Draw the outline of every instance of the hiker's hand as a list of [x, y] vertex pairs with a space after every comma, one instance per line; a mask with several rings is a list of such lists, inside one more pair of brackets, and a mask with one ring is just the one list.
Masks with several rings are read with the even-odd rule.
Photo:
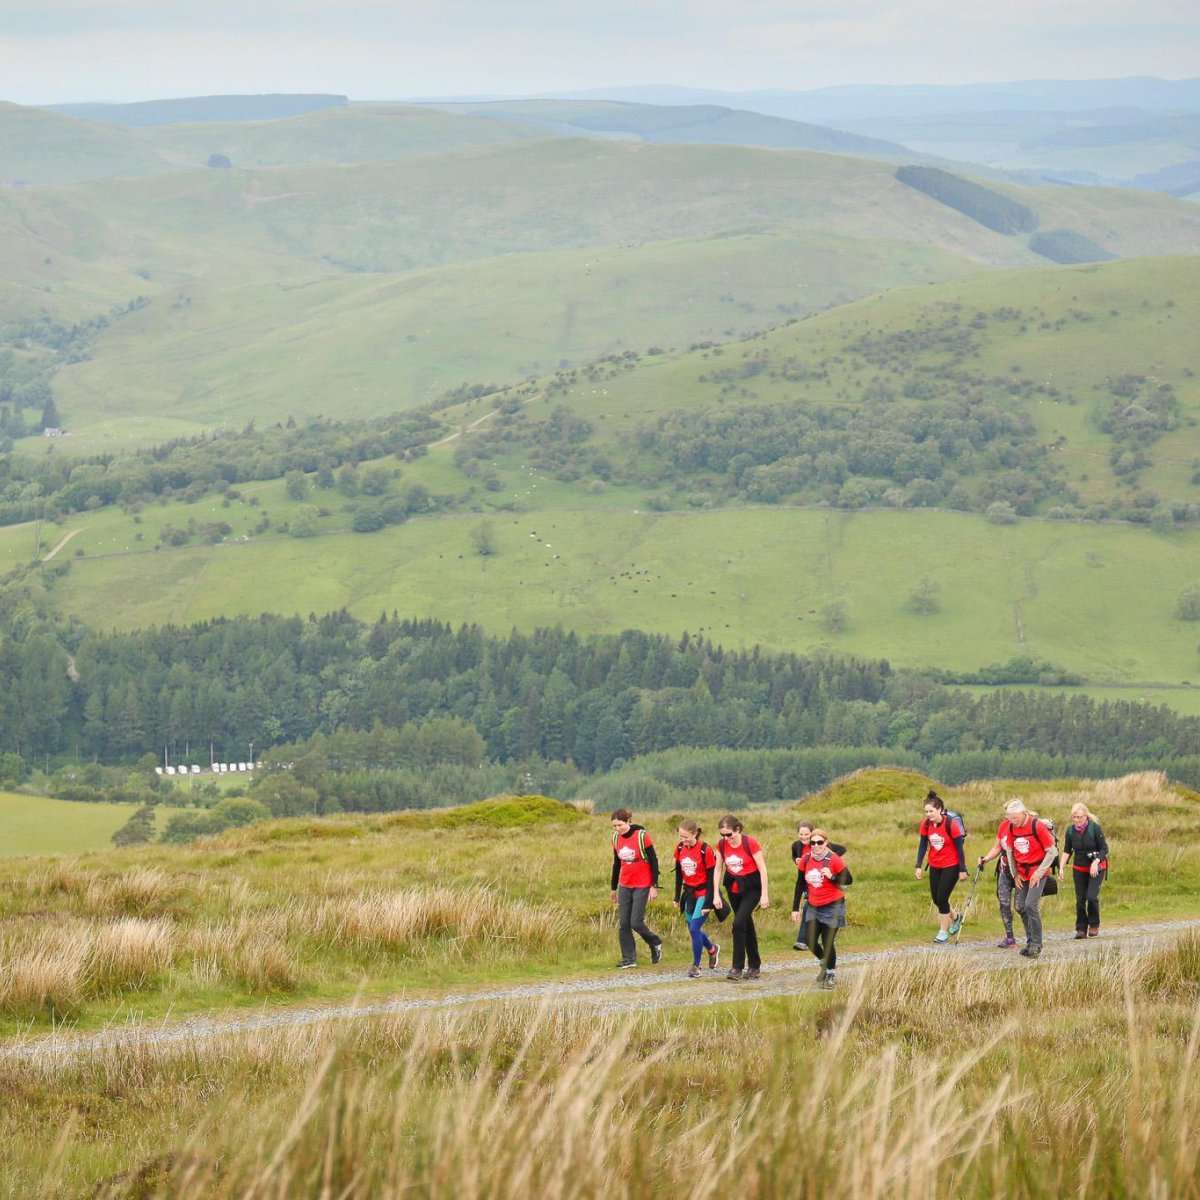
[[978, 857], [977, 867], [981, 871], [985, 864], [985, 860], [983, 856]]
[[722, 909], [723, 905], [721, 897], [719, 893], [714, 895], [713, 908], [718, 911]]
[[915, 870], [915, 876], [916, 880], [921, 880], [923, 875], [922, 868], [918, 867]]
[[769, 899], [765, 894], [761, 899], [759, 905], [759, 909], [765, 909], [769, 908]]
[[679, 901], [673, 901], [672, 906], [678, 911], [680, 907]]
[[793, 923], [799, 924], [800, 920], [800, 911], [793, 911], [791, 914], [791, 919]]
[[833, 879], [833, 873], [830, 868], [827, 866], [822, 869], [821, 873], [828, 879]]
[[611, 903], [616, 904], [617, 902], [617, 891], [613, 890], [610, 894], [610, 899]]
[[653, 901], [658, 898], [658, 888], [653, 886], [649, 890], [649, 900]]
[[959, 874], [959, 881], [963, 882], [967, 881], [968, 877], [968, 871], [962, 870]]
[[1090, 870], [1090, 874], [1094, 877], [1099, 874], [1100, 866], [1099, 860], [1094, 860], [1091, 865]]

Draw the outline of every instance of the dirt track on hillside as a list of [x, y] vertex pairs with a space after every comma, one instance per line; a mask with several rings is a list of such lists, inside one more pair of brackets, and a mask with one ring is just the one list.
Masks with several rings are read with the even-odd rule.
[[[60, 1033], [11, 1040], [0, 1052], [0, 1059], [67, 1058], [119, 1049], [203, 1041], [219, 1037], [400, 1014], [460, 1010], [482, 1005], [562, 1001], [593, 1006], [597, 1012], [614, 1013], [744, 1002], [813, 991], [817, 966], [811, 954], [794, 953], [784, 961], [765, 963], [759, 981], [734, 983], [725, 979], [725, 966], [696, 980], [685, 977], [686, 962], [675, 961], [602, 976], [416, 997], [400, 995], [381, 1001], [299, 1007], [277, 1005], [246, 1012], [198, 1016], [176, 1021], [117, 1025], [95, 1034]], [[1098, 940], [1075, 941], [1072, 933], [1048, 934], [1042, 959], [1032, 963], [1013, 950], [997, 950], [992, 939], [963, 941], [959, 944], [905, 946], [885, 950], [839, 954], [839, 991], [850, 984], [857, 972], [867, 965], [922, 957], [958, 960], [967, 970], [1014, 969], [1038, 970], [1039, 966], [1089, 955], [1140, 953], [1200, 929], [1200, 918], [1106, 928]]]

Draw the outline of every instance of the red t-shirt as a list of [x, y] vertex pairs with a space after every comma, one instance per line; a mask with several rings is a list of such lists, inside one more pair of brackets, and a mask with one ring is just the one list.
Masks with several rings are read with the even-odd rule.
[[843, 899], [845, 894], [834, 881], [823, 875], [823, 869], [827, 867], [835, 876], [845, 868], [845, 861], [832, 851], [825, 860], [816, 860], [811, 853], [806, 853], [799, 863], [799, 870], [804, 877], [807, 889], [807, 901], [810, 906], [822, 907]]
[[1028, 881], [1045, 858], [1047, 852], [1054, 844], [1053, 838], [1047, 825], [1039, 819], [1032, 819], [1027, 823], [1019, 826], [1005, 821], [1011, 841], [1013, 855], [1016, 861], [1018, 877], [1023, 880]]
[[958, 854], [954, 839], [965, 836], [965, 831], [957, 818], [952, 819], [944, 818], [936, 825], [927, 818], [923, 820], [919, 829], [919, 835], [928, 838], [928, 866], [932, 868], [942, 868], [959, 866]]
[[619, 876], [619, 886], [635, 888], [652, 886], [652, 873], [648, 862], [639, 845], [639, 833], [645, 848], [653, 845], [650, 835], [643, 830], [632, 829], [626, 834], [617, 836], [614, 842], [614, 851], [621, 864]]
[[710, 871], [716, 866], [716, 856], [711, 846], [698, 842], [693, 847], [686, 847], [681, 843], [677, 845], [674, 857], [680, 868], [683, 885], [698, 893], [706, 890]]
[[754, 855], [761, 852], [761, 846], [756, 840], [743, 834], [741, 844], [736, 848], [729, 845], [728, 841], [722, 839], [718, 851], [724, 862], [725, 871], [732, 876], [743, 877], [758, 874], [758, 867], [754, 860]]

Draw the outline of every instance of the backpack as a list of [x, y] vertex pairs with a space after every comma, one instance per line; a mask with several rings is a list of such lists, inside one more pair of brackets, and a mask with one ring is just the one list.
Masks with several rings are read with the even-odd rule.
[[[643, 861], [646, 858], [645, 849], [645, 829], [640, 826], [637, 830], [637, 840], [638, 850]], [[615, 855], [616, 848], [619, 837], [628, 835], [619, 835], [615, 829], [612, 831], [612, 844]]]
[[967, 826], [965, 820], [961, 814], [953, 810], [945, 809], [944, 815], [947, 822], [958, 821], [963, 831], [964, 840], [968, 835]]
[[1034, 818], [1032, 827], [1036, 837], [1036, 828], [1039, 821], [1048, 829], [1051, 835], [1056, 854], [1055, 862], [1044, 878], [1043, 896], [1057, 895], [1059, 890], [1057, 878], [1054, 873], [1056, 867], [1061, 866], [1061, 848], [1059, 847], [1057, 831], [1054, 823], [1050, 818]]
[[[834, 876], [833, 880], [839, 887], [844, 888], [851, 886], [854, 881], [852, 873], [848, 864], [846, 864], [840, 873]], [[811, 853], [807, 851], [803, 859], [811, 859]]]

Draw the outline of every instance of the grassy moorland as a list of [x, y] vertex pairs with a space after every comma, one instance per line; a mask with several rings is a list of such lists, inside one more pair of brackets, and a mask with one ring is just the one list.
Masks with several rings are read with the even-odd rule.
[[[1054, 1195], [1075, 1189], [1117, 1195], [1200, 1196], [1193, 1151], [1200, 950], [1194, 937], [1137, 957], [1097, 953], [1019, 971], [991, 971], [923, 957], [849, 972], [839, 992], [617, 1017], [569, 1001], [313, 1026], [54, 1056], [0, 1057], [0, 1195], [150, 1197], [484, 1195], [612, 1196], [681, 1189], [694, 1196], [777, 1194], [787, 1180], [834, 1174], [856, 1197]], [[378, 823], [278, 824], [186, 850], [4, 866], [8, 979], [67, 978], [68, 943], [92, 965], [76, 1010], [93, 1019], [123, 998], [122, 1013], [153, 1012], [164, 981], [188, 976], [181, 1006], [310, 993], [321, 975], [328, 993], [405, 982], [434, 988], [472, 978], [566, 974], [608, 961], [613, 933], [603, 877], [609, 857], [604, 818], [575, 812], [518, 830], [507, 823], [541, 806], [516, 800], [457, 826], [452, 811]], [[1175, 793], [1156, 775], [1102, 783], [1022, 785], [1042, 811], [1057, 813], [1082, 796], [1104, 820], [1115, 847], [1105, 920], [1195, 913], [1197, 797]], [[909, 867], [921, 777], [876, 772], [851, 778], [802, 805], [850, 845], [856, 873], [846, 947], [925, 940], [928, 900]], [[777, 874], [766, 925], [767, 969], [789, 941], [786, 848], [795, 811], [751, 814]], [[986, 785], [954, 793], [980, 844], [1006, 790]], [[678, 972], [683, 940], [659, 903], [653, 919], [669, 931], [667, 971]], [[32, 907], [41, 911], [39, 958], [20, 946]], [[525, 870], [498, 882], [518, 833]], [[1061, 902], [1048, 904], [1050, 927], [1065, 921]], [[30, 1018], [8, 985], [5, 1008]], [[820, 1123], [821, 1139], [796, 1137]]]
[[[344, 997], [358, 992], [430, 994], [444, 988], [503, 980], [555, 979], [612, 966], [616, 933], [606, 884], [611, 860], [606, 813], [591, 815], [543, 798], [517, 798], [440, 811], [264, 823], [181, 848], [156, 846], [73, 859], [21, 859], [0, 864], [0, 960], [8, 964], [0, 989], [0, 1028], [8, 1031], [67, 1020], [93, 1028], [119, 1014], [146, 1017], [261, 1001]], [[845, 944], [856, 948], [925, 942], [930, 926], [928, 891], [911, 876], [921, 801], [930, 781], [910, 771], [863, 771], [800, 803], [749, 813], [749, 830], [762, 841], [773, 877], [771, 910], [762, 921], [765, 961], [789, 955], [794, 932], [788, 917], [795, 878], [788, 851], [798, 815], [813, 816], [849, 847], [856, 878]], [[1084, 798], [1103, 821], [1113, 846], [1113, 877], [1104, 895], [1107, 922], [1195, 915], [1200, 866], [1200, 808], [1194, 794], [1172, 787], [1157, 774], [1114, 781], [1018, 785], [1034, 807], [1062, 822], [1075, 798]], [[945, 793], [972, 828], [971, 854], [985, 850], [1009, 787], [980, 783]], [[666, 970], [681, 971], [686, 961], [687, 932], [661, 899], [650, 917], [668, 938]], [[654, 814], [646, 825], [660, 845], [670, 847], [680, 814]], [[1047, 900], [1048, 928], [1073, 927], [1073, 900]], [[996, 922], [987, 902], [978, 917], [987, 933]], [[696, 814], [711, 835], [721, 813]], [[520, 845], [522, 870], [513, 872], [513, 844]]]

